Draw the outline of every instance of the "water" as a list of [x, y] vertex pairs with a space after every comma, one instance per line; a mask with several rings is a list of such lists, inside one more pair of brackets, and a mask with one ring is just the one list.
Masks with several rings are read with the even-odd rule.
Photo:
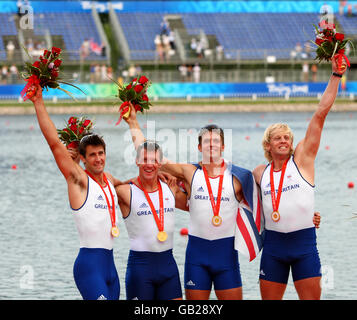
[[[1, 201], [0, 240], [1, 257], [0, 268], [0, 299], [82, 299], [73, 281], [73, 264], [78, 252], [79, 244], [77, 232], [69, 206], [65, 181], [58, 170], [50, 150], [39, 129], [35, 115], [20, 116], [0, 116], [0, 135], [1, 139], [0, 168]], [[321, 227], [318, 231], [318, 247], [324, 275], [322, 299], [357, 299], [356, 265], [357, 219], [351, 219], [357, 211], [357, 188], [347, 189], [347, 183], [352, 180], [357, 186], [356, 112], [328, 114], [316, 163], [316, 208], [322, 215]], [[303, 138], [312, 113], [259, 113], [203, 114], [153, 114], [149, 116], [139, 116], [143, 127], [147, 120], [155, 121], [156, 131], [160, 139], [173, 133], [170, 129], [175, 128], [174, 134], [185, 132], [195, 133], [200, 127], [212, 122], [233, 131], [227, 132], [226, 150], [229, 157], [231, 143], [233, 163], [252, 170], [257, 165], [265, 162], [261, 145], [264, 129], [273, 122], [288, 122], [295, 135], [295, 144]], [[137, 169], [132, 160], [124, 161], [124, 153], [126, 159], [131, 159], [132, 155], [126, 124], [115, 127], [116, 115], [94, 115], [96, 131], [103, 135], [107, 144], [107, 157], [106, 170], [118, 178], [124, 180], [137, 176]], [[244, 256], [240, 255], [244, 299], [260, 299], [258, 279], [260, 255], [250, 264]], [[114, 246], [116, 265], [120, 279], [121, 289], [120, 299], [125, 299], [125, 272], [129, 245], [124, 223], [120, 219], [119, 226], [121, 233]], [[189, 213], [177, 212], [174, 252], [183, 284], [184, 257], [187, 239], [179, 234], [180, 229], [188, 225]], [[284, 298], [298, 299], [291, 277]], [[56, 115], [51, 117], [57, 128], [62, 127], [69, 115]], [[185, 154], [185, 145], [177, 137], [177, 159]], [[167, 154], [174, 144], [163, 141]], [[192, 148], [189, 143], [186, 149], [196, 149], [196, 136], [192, 143]], [[210, 299], [216, 299], [213, 291]], [[15, 164], [17, 169], [10, 169]]]

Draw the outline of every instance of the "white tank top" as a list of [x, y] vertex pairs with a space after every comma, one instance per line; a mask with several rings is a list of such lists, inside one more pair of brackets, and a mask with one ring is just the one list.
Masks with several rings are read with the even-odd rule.
[[[168, 236], [165, 242], [161, 242], [156, 238], [159, 231], [157, 226], [149, 204], [142, 189], [140, 189], [136, 184], [130, 184], [131, 190], [131, 205], [129, 215], [124, 219], [130, 242], [130, 249], [134, 251], [162, 252], [173, 248], [173, 242], [175, 222], [175, 198], [169, 187], [164, 183], [160, 181], [163, 193], [164, 213], [164, 230]], [[153, 192], [148, 192], [150, 198], [154, 206], [159, 218], [159, 193], [158, 190]]]
[[[113, 243], [114, 239], [111, 234], [112, 225], [110, 215], [107, 206], [105, 195], [100, 187], [92, 178], [88, 177], [88, 181], [87, 198], [83, 205], [78, 210], [72, 209], [80, 240], [80, 247], [91, 248], [103, 248], [111, 250], [113, 247]], [[118, 223], [118, 215], [119, 209], [117, 195], [114, 187], [109, 180], [108, 185], [104, 188], [111, 206], [112, 204], [109, 188], [109, 186], [114, 197], [116, 220], [117, 225]]]
[[[313, 221], [314, 207], [314, 187], [303, 178], [296, 165], [292, 155], [287, 164], [279, 207], [278, 211], [280, 215], [280, 219], [278, 222], [274, 222], [271, 217], [271, 213], [273, 212], [271, 199], [270, 178], [270, 172], [271, 164], [268, 165], [263, 173], [260, 184], [261, 188], [262, 199], [265, 221], [265, 228], [269, 230], [286, 233], [314, 227]], [[278, 188], [281, 174], [281, 170], [274, 173], [274, 184], [276, 195]]]
[[[221, 202], [219, 214], [222, 219], [222, 223], [219, 227], [212, 224], [213, 211], [204, 175], [202, 168], [198, 168], [194, 174], [191, 185], [191, 195], [189, 201], [190, 222], [189, 225], [189, 234], [198, 237], [208, 240], [215, 240], [229, 237], [233, 237], [235, 233], [236, 219], [239, 203], [235, 195], [233, 184], [233, 177], [229, 170], [225, 169], [223, 180], [223, 186], [221, 198]], [[216, 204], [217, 203], [217, 199], [219, 180], [219, 176], [209, 179]]]

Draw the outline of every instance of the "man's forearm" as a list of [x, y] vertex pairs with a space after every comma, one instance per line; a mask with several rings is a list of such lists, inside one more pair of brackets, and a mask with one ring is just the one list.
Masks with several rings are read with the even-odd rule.
[[57, 130], [48, 113], [44, 104], [44, 102], [42, 99], [37, 101], [34, 104], [40, 128], [47, 142], [50, 146], [58, 141], [58, 137]]
[[137, 120], [136, 119], [129, 122], [128, 122], [132, 138], [132, 139], [135, 149], [136, 150], [140, 144], [141, 145], [146, 140], [144, 135]]
[[319, 105], [319, 109], [321, 109], [321, 112], [325, 114], [326, 115], [330, 110], [336, 98], [338, 91], [339, 86], [340, 78], [332, 75], [324, 92], [320, 101]]

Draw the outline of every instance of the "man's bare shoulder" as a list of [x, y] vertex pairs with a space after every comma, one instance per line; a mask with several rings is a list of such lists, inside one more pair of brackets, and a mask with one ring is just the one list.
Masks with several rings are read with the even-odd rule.
[[266, 168], [266, 165], [264, 164], [260, 164], [262, 165], [258, 165], [252, 172], [253, 175], [256, 182], [256, 183], [260, 184], [260, 181], [263, 174]]

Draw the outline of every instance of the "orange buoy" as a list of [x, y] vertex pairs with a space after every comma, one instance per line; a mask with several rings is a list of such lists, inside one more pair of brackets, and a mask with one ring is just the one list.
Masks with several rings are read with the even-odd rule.
[[11, 167], [12, 170], [16, 170], [17, 168], [17, 167], [14, 163]]
[[354, 188], [354, 183], [352, 182], [348, 182], [348, 188]]

